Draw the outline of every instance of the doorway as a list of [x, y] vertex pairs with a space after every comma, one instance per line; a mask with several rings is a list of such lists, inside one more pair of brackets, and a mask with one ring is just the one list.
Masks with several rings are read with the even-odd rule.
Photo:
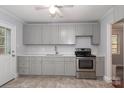
[[16, 78], [17, 74], [16, 69], [16, 37], [15, 26], [12, 25], [0, 20], [0, 86], [1, 86], [7, 82], [15, 78]]
[[112, 84], [116, 87], [124, 87], [124, 85], [123, 80], [124, 82], [123, 77], [123, 23], [121, 22], [122, 23], [117, 23], [112, 25]]

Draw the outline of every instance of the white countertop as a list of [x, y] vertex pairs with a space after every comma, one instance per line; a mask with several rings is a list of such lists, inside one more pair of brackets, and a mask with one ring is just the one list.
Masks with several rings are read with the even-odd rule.
[[75, 55], [71, 54], [62, 54], [58, 55], [52, 54], [23, 54], [19, 55], [16, 56], [42, 56], [46, 57], [44, 56], [49, 57], [67, 57], [65, 56], [70, 57], [75, 57]]

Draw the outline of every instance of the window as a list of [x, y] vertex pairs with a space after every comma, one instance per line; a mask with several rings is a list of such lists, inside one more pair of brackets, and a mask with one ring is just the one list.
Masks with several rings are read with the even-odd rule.
[[11, 30], [7, 28], [0, 26], [0, 55], [11, 54]]
[[112, 54], [120, 54], [120, 43], [119, 34], [113, 34], [112, 37]]

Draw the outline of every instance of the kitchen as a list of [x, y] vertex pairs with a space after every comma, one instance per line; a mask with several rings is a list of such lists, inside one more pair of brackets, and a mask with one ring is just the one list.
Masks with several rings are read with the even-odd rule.
[[[5, 44], [10, 49], [5, 49], [5, 53], [2, 47], [0, 51], [1, 56], [0, 57], [1, 63], [7, 61], [10, 66], [8, 72], [6, 72], [6, 63], [2, 68], [1, 64], [1, 71], [5, 68], [5, 72], [1, 72], [1, 78], [0, 85], [3, 87], [35, 87], [30, 85], [31, 81], [28, 83], [22, 84], [27, 81], [21, 81], [19, 86], [16, 82], [20, 82], [22, 78], [26, 80], [26, 79], [37, 80], [37, 78], [42, 79], [47, 79], [47, 83], [53, 83], [52, 79], [59, 79], [65, 81], [71, 79], [73, 79], [69, 81], [74, 81], [73, 83], [67, 86], [66, 85], [62, 86], [60, 80], [56, 81], [61, 84], [57, 87], [114, 87], [111, 85], [111, 72], [110, 74], [111, 67], [109, 70], [108, 63], [110, 67], [112, 64], [106, 62], [109, 60], [107, 52], [110, 47], [106, 45], [107, 40], [104, 38], [106, 34], [102, 30], [104, 19], [107, 20], [105, 17], [114, 13], [117, 15], [116, 11], [118, 7], [123, 10], [124, 7], [114, 6], [110, 5], [98, 6], [86, 5], [88, 6], [78, 5], [68, 5], [62, 6], [56, 5], [47, 7], [34, 5], [14, 6], [4, 5], [6, 6], [0, 6], [0, 12], [1, 10], [0, 19], [0, 26], [1, 31], [0, 36], [3, 37], [8, 37], [5, 39], [6, 43], [1, 38], [1, 46]], [[91, 80], [86, 82], [91, 82], [91, 85], [85, 86], [85, 81], [83, 86], [77, 82], [82, 82], [82, 80]], [[11, 35], [7, 33], [9, 27], [12, 31]], [[57, 12], [53, 11], [49, 14], [50, 10], [55, 8]], [[49, 85], [45, 87], [55, 87], [48, 84]], [[74, 13], [75, 11], [75, 15], [70, 11], [71, 9]], [[76, 82], [77, 86], [72, 85]], [[7, 54], [5, 58], [3, 54]], [[44, 85], [39, 86], [37, 87], [43, 87]], [[6, 42], [12, 42], [10, 44]], [[12, 74], [4, 74], [6, 73], [10, 73]], [[68, 81], [64, 83], [68, 84]], [[15, 82], [15, 85], [13, 83], [11, 82]], [[117, 22], [117, 20], [114, 22], [113, 23]], [[96, 83], [96, 86], [93, 84]], [[93, 13], [91, 16], [91, 12]], [[82, 13], [79, 12], [82, 11]], [[8, 62], [11, 61], [11, 63]], [[11, 79], [16, 79], [14, 80]]]

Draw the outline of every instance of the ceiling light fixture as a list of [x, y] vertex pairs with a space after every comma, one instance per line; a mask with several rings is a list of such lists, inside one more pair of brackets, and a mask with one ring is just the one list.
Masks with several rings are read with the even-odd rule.
[[50, 14], [55, 14], [56, 12], [56, 8], [53, 4], [52, 6], [50, 6], [49, 10]]

